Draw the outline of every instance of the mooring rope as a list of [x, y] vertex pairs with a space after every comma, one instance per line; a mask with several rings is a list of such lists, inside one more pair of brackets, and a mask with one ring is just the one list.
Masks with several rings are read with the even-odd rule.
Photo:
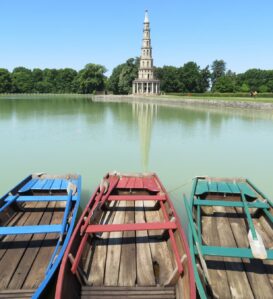
[[166, 192], [169, 194], [187, 185], [192, 182], [192, 180], [195, 178], [192, 178], [186, 181], [180, 185]]

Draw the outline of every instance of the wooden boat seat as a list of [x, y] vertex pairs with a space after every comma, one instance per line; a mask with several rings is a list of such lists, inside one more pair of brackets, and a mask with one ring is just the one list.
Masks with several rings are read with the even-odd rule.
[[213, 193], [234, 194], [241, 194], [242, 191], [247, 197], [253, 199], [257, 198], [257, 195], [246, 183], [242, 182], [235, 183], [231, 182], [218, 182], [212, 181], [214, 182], [203, 181], [199, 181], [197, 186], [196, 188], [195, 195], [198, 196], [204, 195], [208, 193]]
[[31, 289], [3, 289], [5, 290], [0, 290], [0, 299], [30, 299], [33, 295], [35, 290]]
[[83, 299], [109, 299], [111, 298], [130, 299], [176, 299], [175, 291], [175, 287], [160, 287], [156, 286], [152, 287], [102, 287], [82, 286], [81, 297]]

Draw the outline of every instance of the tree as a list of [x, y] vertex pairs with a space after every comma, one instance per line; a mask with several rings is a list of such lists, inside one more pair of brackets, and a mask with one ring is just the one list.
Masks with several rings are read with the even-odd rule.
[[72, 93], [74, 90], [74, 81], [77, 75], [77, 71], [74, 70], [70, 68], [64, 68], [66, 69], [62, 69], [58, 70], [56, 81], [56, 88], [59, 94], [60, 93]]
[[182, 92], [186, 92], [195, 93], [205, 92], [209, 84], [208, 77], [207, 79], [208, 73], [208, 69], [201, 70], [199, 66], [194, 62], [191, 61], [183, 65], [183, 67], [179, 68], [179, 75], [180, 81], [183, 87], [183, 88]]
[[173, 66], [164, 66], [161, 68], [156, 68], [155, 71], [155, 75], [160, 81], [161, 90], [165, 92], [180, 92], [182, 89], [182, 85], [179, 79], [179, 75], [178, 68]]
[[0, 68], [0, 93], [7, 93], [11, 92], [12, 83], [11, 80], [11, 75], [7, 69]]
[[14, 69], [11, 76], [12, 76], [12, 88], [13, 92], [22, 93], [31, 93], [33, 90], [33, 84], [32, 71], [24, 67], [18, 67]]
[[76, 91], [83, 94], [92, 93], [95, 91], [101, 91], [105, 89], [106, 76], [103, 74], [107, 71], [105, 67], [101, 65], [97, 64], [91, 64], [91, 63], [86, 65], [84, 69], [80, 70], [80, 71], [74, 81]]
[[214, 60], [211, 66], [211, 73], [212, 89], [214, 92], [214, 86], [216, 82], [218, 79], [219, 78], [224, 76], [226, 71], [226, 63], [222, 60]]
[[132, 92], [132, 83], [135, 78], [137, 78], [139, 63], [139, 59], [138, 57], [136, 58], [132, 58], [128, 59], [125, 63], [121, 64], [114, 68], [111, 75], [108, 80], [108, 89], [112, 91], [113, 91], [114, 94], [128, 94]]
[[214, 85], [214, 87], [213, 91], [216, 92], [226, 93], [227, 92], [235, 92], [236, 90], [236, 81], [235, 77], [226, 75], [218, 78]]

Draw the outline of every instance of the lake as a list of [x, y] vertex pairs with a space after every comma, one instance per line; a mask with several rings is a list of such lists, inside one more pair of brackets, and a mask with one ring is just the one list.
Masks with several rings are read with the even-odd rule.
[[0, 151], [2, 175], [1, 176], [0, 193], [4, 194], [20, 180], [29, 174], [35, 172], [61, 173], [74, 172], [82, 174], [83, 188], [82, 207], [86, 202], [106, 172], [115, 170], [121, 172], [157, 172], [174, 201], [179, 213], [183, 215], [182, 193], [190, 194], [192, 178], [198, 175], [233, 177], [247, 177], [267, 195], [273, 199], [273, 112], [237, 109], [193, 107], [166, 107], [153, 104], [133, 103], [93, 103], [90, 99], [82, 97], [33, 97], [29, 98], [0, 99], [0, 128], [1, 144]]

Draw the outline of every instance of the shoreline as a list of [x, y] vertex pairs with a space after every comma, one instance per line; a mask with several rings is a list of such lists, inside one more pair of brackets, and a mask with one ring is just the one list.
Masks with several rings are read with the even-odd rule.
[[174, 106], [178, 107], [189, 106], [193, 106], [197, 105], [199, 106], [233, 108], [247, 109], [264, 110], [273, 110], [273, 102], [259, 102], [259, 100], [238, 100], [236, 99], [232, 100], [216, 99], [211, 99], [199, 98], [201, 99], [194, 98], [194, 99], [186, 97], [184, 98], [177, 98], [166, 96], [144, 96], [122, 95], [92, 95], [92, 101], [97, 102], [108, 102], [125, 103], [123, 102], [132, 103], [136, 102], [143, 103], [149, 103], [162, 105], [167, 106]]

